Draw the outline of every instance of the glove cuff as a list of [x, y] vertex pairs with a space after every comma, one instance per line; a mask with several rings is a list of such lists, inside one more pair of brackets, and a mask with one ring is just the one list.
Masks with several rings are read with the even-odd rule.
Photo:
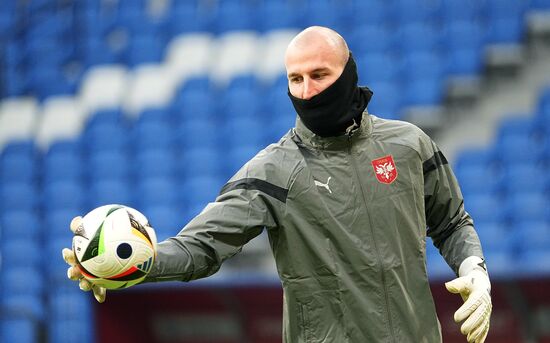
[[468, 274], [472, 271], [474, 270], [478, 270], [482, 272], [488, 276], [488, 274], [484, 259], [480, 257], [476, 256], [471, 256], [464, 259], [464, 261], [460, 264], [459, 271], [459, 275], [460, 277], [464, 276]]

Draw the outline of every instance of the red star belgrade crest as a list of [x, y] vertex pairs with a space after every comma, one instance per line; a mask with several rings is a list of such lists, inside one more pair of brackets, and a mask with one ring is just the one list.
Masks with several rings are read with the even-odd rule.
[[371, 161], [375, 174], [379, 182], [387, 184], [391, 184], [397, 177], [398, 173], [392, 155], [387, 155], [389, 156], [382, 157]]

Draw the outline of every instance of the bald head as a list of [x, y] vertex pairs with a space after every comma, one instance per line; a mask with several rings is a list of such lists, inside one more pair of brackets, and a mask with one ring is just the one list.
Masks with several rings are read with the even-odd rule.
[[328, 54], [332, 54], [339, 59], [343, 66], [347, 62], [349, 55], [349, 49], [343, 37], [335, 31], [329, 28], [318, 26], [313, 26], [307, 28], [294, 37], [287, 47], [285, 58], [285, 62], [290, 55], [297, 54], [302, 54], [311, 51], [315, 53], [322, 51]]
[[312, 26], [299, 33], [288, 45], [285, 56], [285, 64], [289, 81], [289, 87], [291, 94], [298, 98], [309, 99], [322, 91], [332, 84], [341, 74], [349, 58], [349, 50], [344, 38], [335, 31], [325, 27], [316, 26]]

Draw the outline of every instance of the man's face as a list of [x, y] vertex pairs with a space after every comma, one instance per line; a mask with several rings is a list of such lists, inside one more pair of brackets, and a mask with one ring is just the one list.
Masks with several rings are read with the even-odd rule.
[[295, 97], [307, 100], [318, 94], [327, 88], [339, 78], [342, 73], [344, 68], [344, 64], [341, 56], [332, 49], [318, 44], [300, 48], [293, 48], [287, 51], [285, 62], [290, 93]]

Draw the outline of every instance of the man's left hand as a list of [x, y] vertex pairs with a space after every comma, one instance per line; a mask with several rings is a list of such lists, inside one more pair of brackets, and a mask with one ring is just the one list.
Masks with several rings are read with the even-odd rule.
[[[488, 275], [484, 267], [484, 263], [482, 259], [478, 257], [468, 257], [461, 266], [460, 271], [465, 270], [463, 273], [459, 272], [460, 277], [446, 283], [445, 286], [450, 293], [460, 294], [465, 303], [454, 313], [454, 320], [458, 323], [464, 321], [461, 327], [461, 332], [467, 336], [467, 342], [483, 343], [487, 336], [489, 330], [492, 307], [490, 292], [491, 286]], [[472, 268], [468, 266], [476, 266]]]

